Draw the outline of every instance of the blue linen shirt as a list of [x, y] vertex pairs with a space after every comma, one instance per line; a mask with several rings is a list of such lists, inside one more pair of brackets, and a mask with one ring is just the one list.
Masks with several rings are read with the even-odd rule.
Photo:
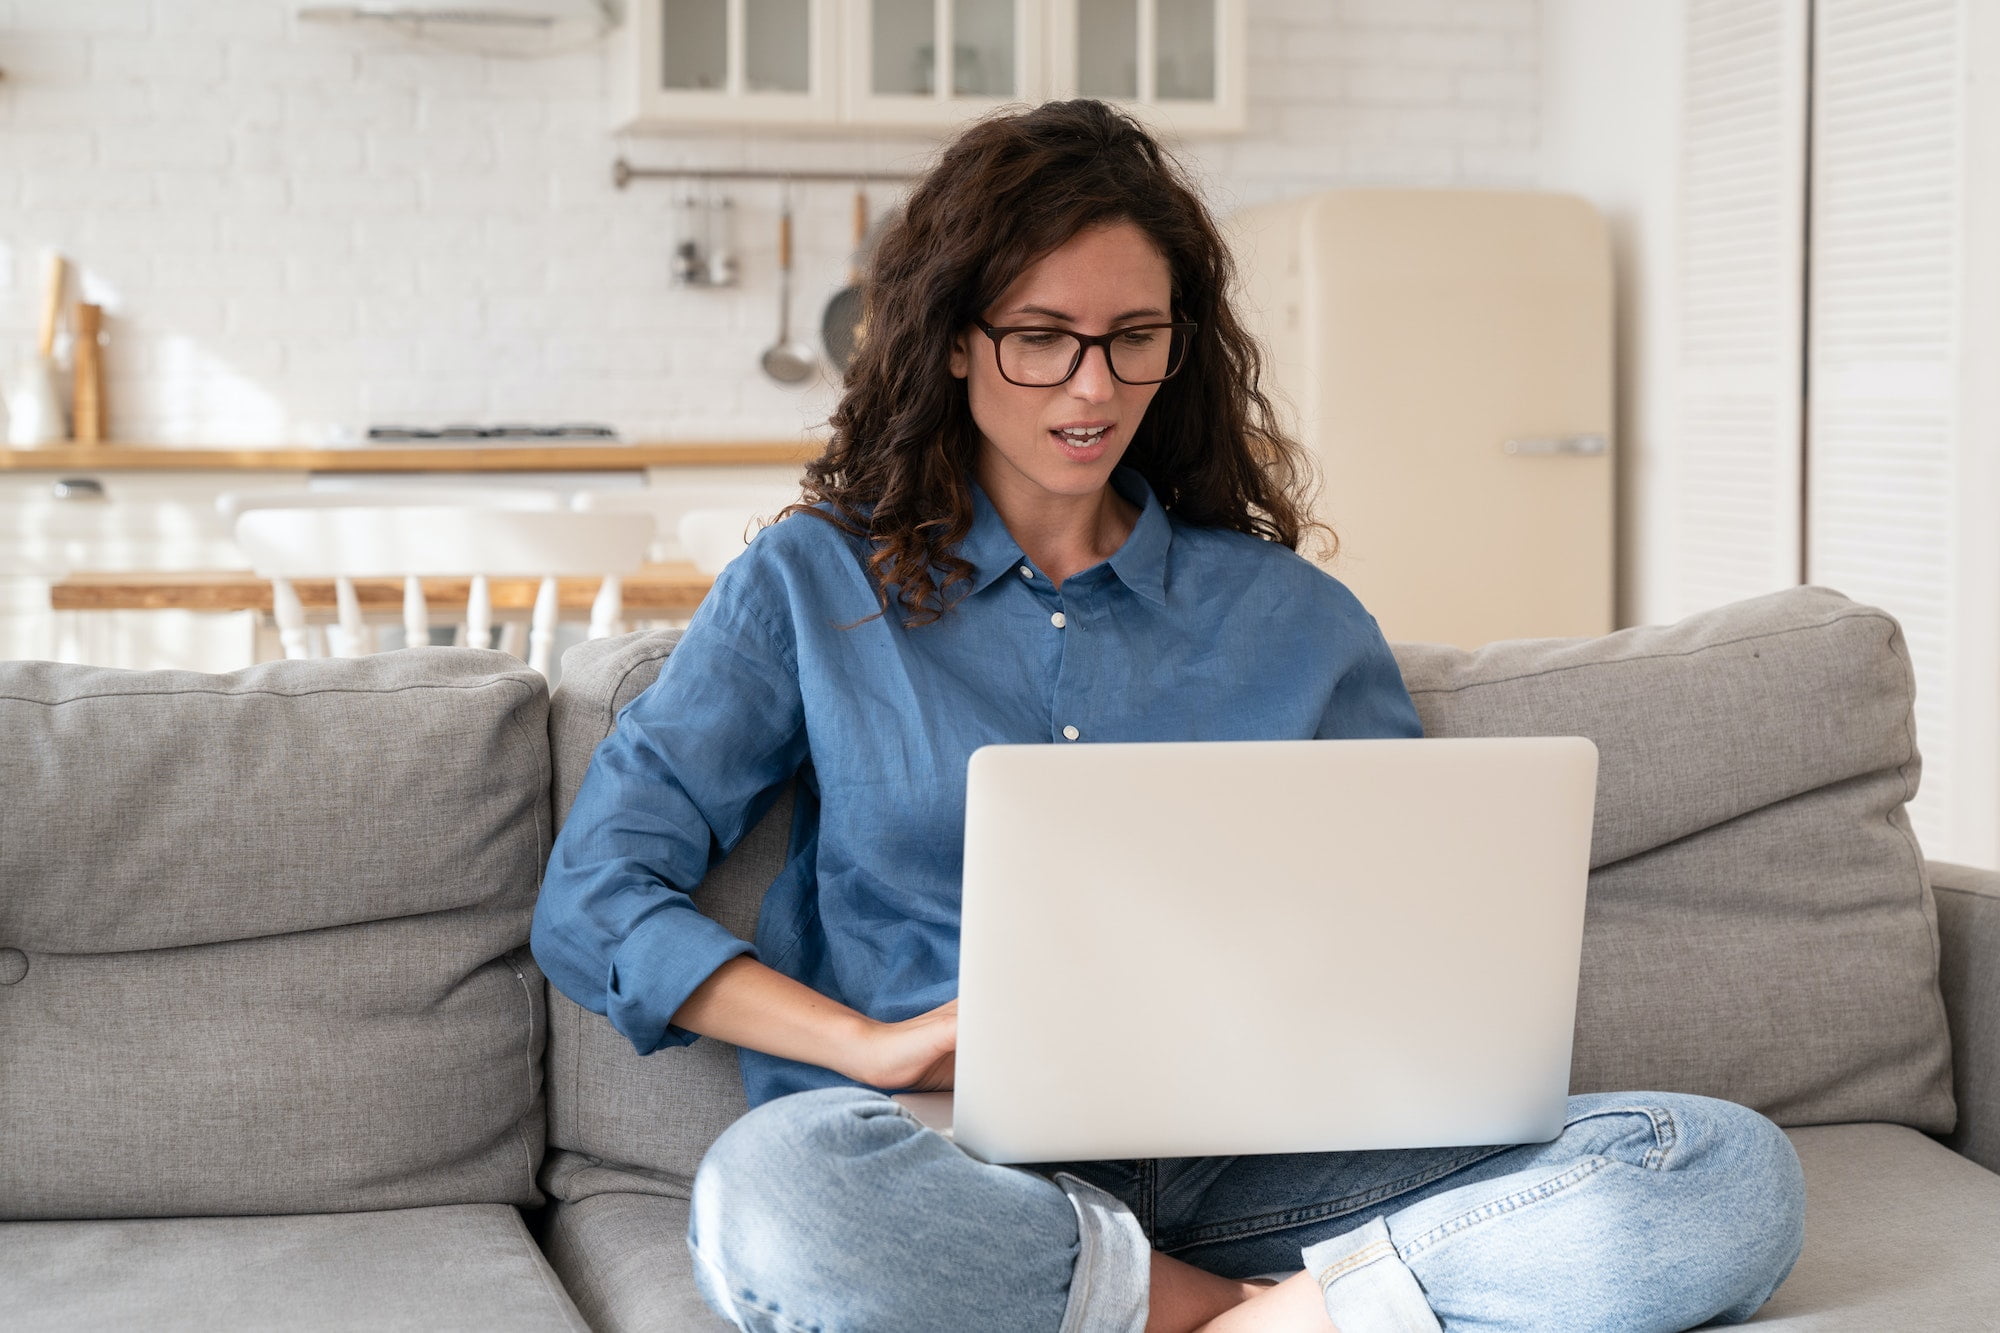
[[[906, 629], [894, 607], [882, 616], [863, 540], [807, 514], [765, 528], [721, 574], [652, 686], [630, 703], [595, 754], [551, 857], [534, 917], [532, 950], [549, 979], [578, 1004], [604, 1015], [642, 1054], [695, 1039], [668, 1020], [722, 962], [745, 953], [876, 1020], [902, 1021], [955, 996], [967, 759], [985, 743], [1417, 737], [1421, 726], [1378, 625], [1341, 583], [1280, 544], [1171, 519], [1138, 473], [1120, 468], [1111, 482], [1142, 511], [1129, 538], [1110, 559], [1052, 586], [975, 485], [975, 522], [957, 552], [974, 567], [970, 590], [937, 623]], [[687, 893], [756, 824], [791, 778], [799, 779], [787, 862], [764, 898], [753, 947], [695, 909]], [[828, 1070], [744, 1049], [740, 1065], [750, 1105], [802, 1089], [852, 1082]], [[1090, 819], [1089, 792], [1051, 792], [1049, 820]]]

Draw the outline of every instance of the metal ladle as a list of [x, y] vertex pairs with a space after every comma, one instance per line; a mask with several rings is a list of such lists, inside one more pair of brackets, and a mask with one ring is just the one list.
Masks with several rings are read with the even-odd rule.
[[780, 321], [776, 342], [762, 354], [761, 365], [766, 374], [780, 383], [797, 383], [810, 377], [816, 369], [817, 357], [811, 345], [791, 339], [789, 323], [792, 263], [793, 224], [789, 184], [783, 192], [779, 226], [778, 267], [780, 282]]

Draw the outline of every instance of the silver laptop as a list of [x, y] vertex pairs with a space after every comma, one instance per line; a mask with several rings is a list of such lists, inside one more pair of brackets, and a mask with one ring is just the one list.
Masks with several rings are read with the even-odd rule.
[[965, 846], [956, 1091], [898, 1098], [976, 1157], [1001, 1163], [1545, 1142], [1560, 1133], [1568, 1086], [1597, 765], [1597, 749], [1585, 738], [1530, 738], [988, 746], [970, 758]]

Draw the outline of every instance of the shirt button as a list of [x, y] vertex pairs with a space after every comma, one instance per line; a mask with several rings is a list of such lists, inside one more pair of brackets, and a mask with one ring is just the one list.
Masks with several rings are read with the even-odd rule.
[[1051, 624], [1056, 628], [1061, 629], [1066, 626], [1066, 619], [1065, 614], [1059, 611], [1052, 614], [1051, 619]]
[[1062, 733], [1065, 739], [1072, 741], [1079, 739], [1080, 734], [1077, 728], [1073, 725], [1068, 725], [1063, 728]]
[[1032, 579], [1034, 575], [1031, 567], [1024, 565], [1019, 567], [1019, 572], [1024, 579]]

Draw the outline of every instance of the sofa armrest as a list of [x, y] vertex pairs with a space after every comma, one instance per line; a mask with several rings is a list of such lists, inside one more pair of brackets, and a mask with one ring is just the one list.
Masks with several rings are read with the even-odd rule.
[[1941, 942], [1940, 982], [1950, 1026], [1958, 1117], [1956, 1129], [1944, 1141], [1956, 1151], [1988, 1168], [2000, 1172], [2000, 873], [1932, 860], [1928, 867], [1936, 898]]

